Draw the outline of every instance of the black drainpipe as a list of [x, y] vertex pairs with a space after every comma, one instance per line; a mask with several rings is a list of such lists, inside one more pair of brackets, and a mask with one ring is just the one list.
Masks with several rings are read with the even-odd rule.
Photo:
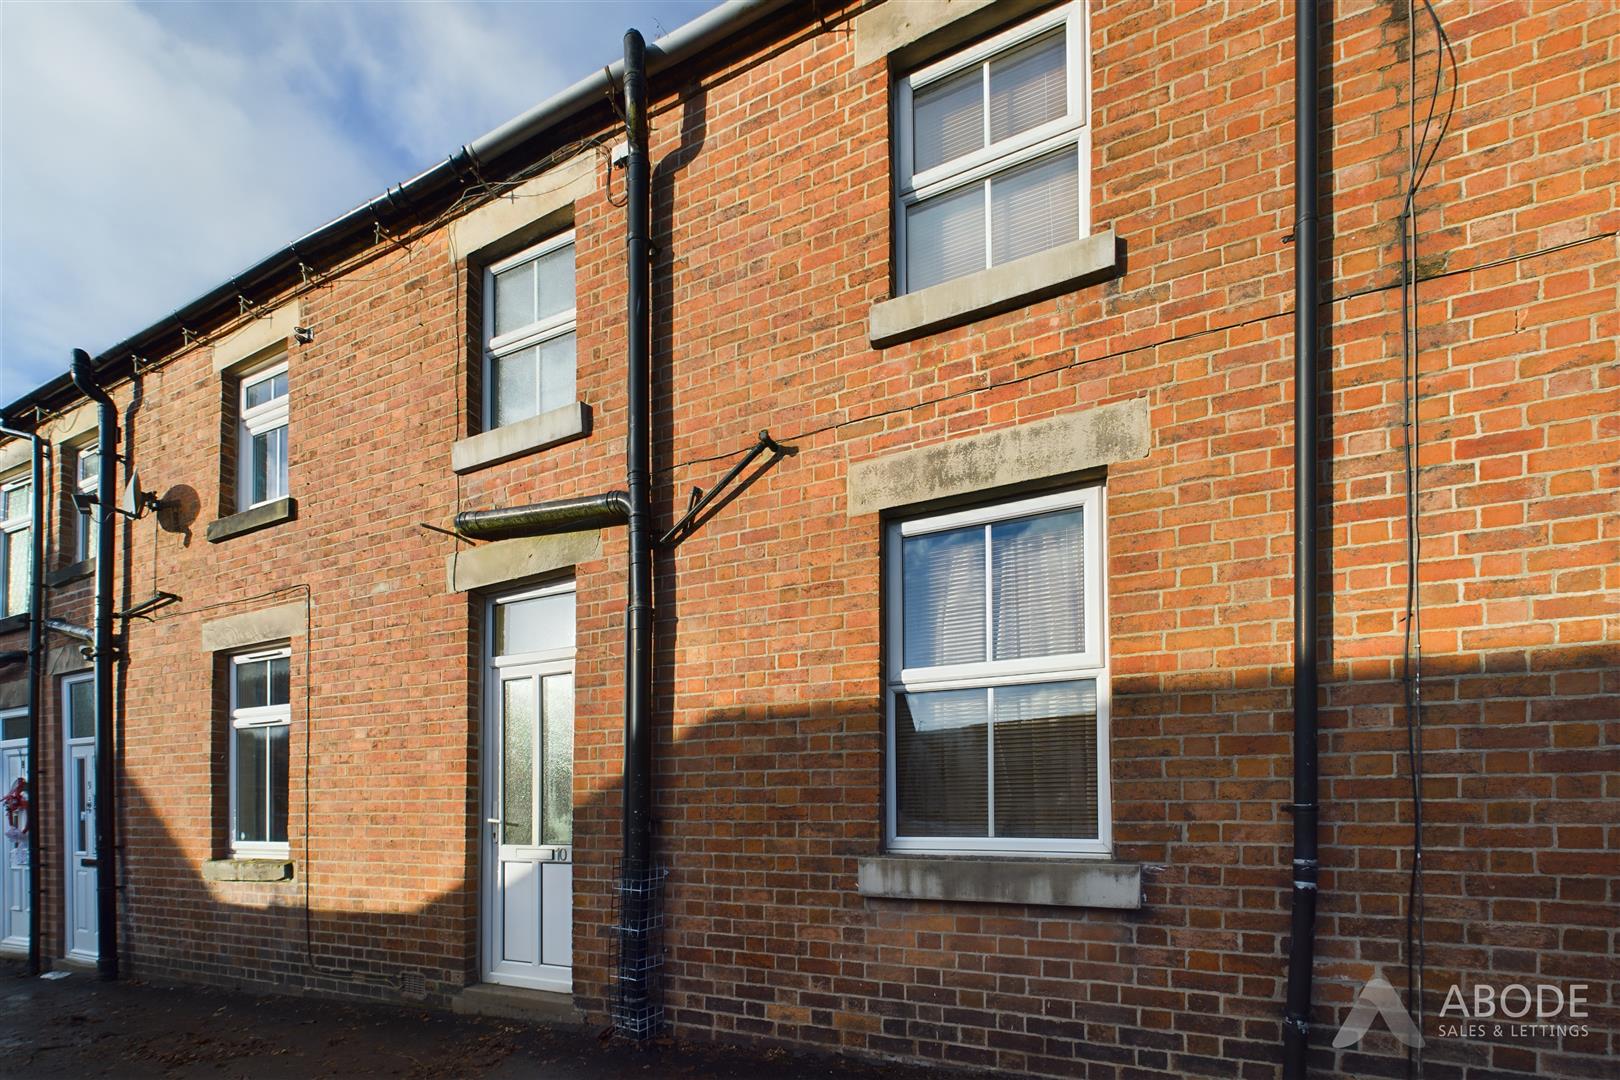
[[110, 980], [118, 977], [116, 789], [114, 718], [113, 540], [116, 498], [116, 475], [118, 431], [116, 406], [96, 382], [89, 355], [81, 349], [73, 350], [72, 381], [79, 391], [98, 406], [99, 476], [95, 506], [96, 548], [94, 639], [92, 650], [96, 707], [96, 796], [94, 810], [98, 890], [98, 971], [101, 978]]
[[44, 585], [43, 580], [45, 532], [45, 512], [43, 487], [46, 444], [36, 430], [26, 432], [0, 424], [0, 432], [16, 438], [28, 438], [31, 442], [31, 515], [30, 590], [27, 659], [27, 704], [28, 718], [26, 784], [30, 805], [26, 821], [29, 863], [29, 930], [28, 967], [30, 975], [40, 972], [41, 878], [39, 871], [39, 822], [40, 814], [38, 779], [39, 718], [39, 682], [43, 656]]
[[628, 138], [627, 173], [627, 490], [516, 507], [458, 513], [454, 521], [458, 532], [480, 540], [570, 532], [628, 524], [628, 533], [622, 853], [618, 886], [618, 969], [612, 1019], [621, 1033], [640, 1040], [653, 1033], [659, 1021], [648, 978], [654, 958], [651, 940], [659, 875], [652, 858], [652, 554], [655, 541], [651, 502], [650, 397], [650, 166], [647, 142], [645, 45], [641, 34], [632, 28], [624, 36], [624, 112]]
[[1318, 805], [1316, 623], [1317, 414], [1316, 407], [1318, 328], [1317, 268], [1318, 56], [1318, 12], [1315, 0], [1302, 0], [1296, 5], [1295, 200], [1295, 349], [1294, 542], [1293, 803], [1292, 916], [1284, 1033], [1284, 1075], [1287, 1080], [1302, 1080], [1306, 1076], [1314, 947], [1314, 922], [1318, 888]]
[[628, 553], [629, 567], [626, 631], [625, 741], [620, 946], [620, 1002], [622, 1015], [631, 1019], [634, 1034], [645, 1035], [653, 1014], [648, 979], [653, 868], [651, 850], [652, 729], [651, 725], [653, 604], [652, 551], [654, 540], [650, 488], [650, 165], [648, 148], [645, 46], [641, 33], [631, 28], [624, 36], [624, 96], [628, 149], [626, 168], [628, 413], [627, 422]]

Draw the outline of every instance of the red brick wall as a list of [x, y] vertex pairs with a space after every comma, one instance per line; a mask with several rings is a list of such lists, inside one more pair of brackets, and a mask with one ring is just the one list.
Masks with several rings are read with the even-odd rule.
[[[665, 999], [678, 1034], [799, 1043], [1060, 1076], [1274, 1075], [1287, 944], [1292, 353], [1292, 7], [1276, 3], [1177, 5], [1120, 0], [1092, 5], [1093, 220], [1124, 239], [1128, 269], [1119, 279], [879, 352], [867, 347], [867, 308], [889, 294], [887, 68], [855, 65], [848, 13], [793, 31], [749, 61], [663, 83], [654, 119], [656, 495], [665, 522], [763, 427], [797, 449], [659, 565], [659, 845], [670, 870]], [[184, 533], [126, 526], [125, 601], [168, 588], [185, 602], [131, 628], [124, 729], [124, 939], [134, 971], [394, 998], [407, 971], [440, 997], [477, 977], [478, 604], [443, 587], [451, 513], [618, 487], [622, 473], [622, 216], [599, 191], [577, 205], [580, 393], [596, 415], [591, 438], [455, 478], [448, 445], [468, 429], [469, 297], [478, 291], [434, 231], [303, 294], [314, 343], [291, 349], [293, 523], [215, 545], [202, 540], [208, 509]], [[1601, 1076], [1616, 1044], [1616, 720], [1620, 718], [1620, 368], [1616, 364], [1616, 44], [1620, 23], [1603, 3], [1440, 3], [1461, 76], [1455, 116], [1418, 204], [1423, 237], [1419, 390], [1429, 1028], [1449, 983], [1590, 983], [1589, 1036], [1429, 1042], [1427, 1060], [1452, 1075]], [[1153, 451], [1107, 474], [1116, 854], [1146, 865], [1147, 906], [1136, 913], [864, 899], [855, 892], [855, 859], [880, 850], [879, 520], [846, 516], [844, 478], [852, 461], [1133, 397], [1150, 403]], [[1357, 988], [1377, 968], [1402, 988], [1412, 813], [1400, 676], [1406, 588], [1398, 226], [1409, 150], [1405, 3], [1338, 3], [1324, 34], [1324, 256], [1330, 278], [1323, 385], [1323, 875], [1318, 939], [1316, 1059], [1325, 1075], [1398, 1074], [1402, 1049], [1381, 1029], [1350, 1052], [1326, 1048]], [[212, 854], [214, 685], [199, 622], [308, 596], [312, 631], [293, 641], [292, 884], [203, 884], [198, 867]], [[623, 537], [608, 535], [603, 559], [579, 568], [575, 977], [579, 1002], [599, 1020], [606, 996], [608, 883], [617, 852]], [[143, 479], [217, 506], [219, 384], [204, 346], [149, 373], [132, 427]], [[1432, 35], [1419, 10], [1420, 80], [1432, 69]]]

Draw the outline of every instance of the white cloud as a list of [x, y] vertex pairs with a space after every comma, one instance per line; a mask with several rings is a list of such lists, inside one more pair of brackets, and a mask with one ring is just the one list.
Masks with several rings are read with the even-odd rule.
[[651, 38], [712, 6], [707, 0], [648, 0], [638, 3], [185, 4], [14, 2], [0, 4], [0, 404], [64, 370], [71, 347], [102, 351], [284, 244], [429, 164], [618, 55], [623, 26], [641, 25]]

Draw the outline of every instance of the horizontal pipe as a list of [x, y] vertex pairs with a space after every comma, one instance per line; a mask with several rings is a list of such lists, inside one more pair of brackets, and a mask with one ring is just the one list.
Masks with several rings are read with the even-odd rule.
[[89, 628], [57, 618], [46, 618], [43, 624], [48, 628], [91, 643], [94, 639], [94, 632]]
[[454, 518], [455, 530], [466, 536], [479, 539], [493, 539], [575, 532], [623, 525], [629, 518], [629, 496], [625, 491], [612, 491], [599, 495], [568, 498], [515, 507], [462, 512]]

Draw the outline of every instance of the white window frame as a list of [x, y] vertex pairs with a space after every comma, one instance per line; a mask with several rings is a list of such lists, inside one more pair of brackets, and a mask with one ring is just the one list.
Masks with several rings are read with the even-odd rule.
[[[74, 491], [79, 495], [96, 496], [99, 492], [99, 461], [96, 469], [86, 476], [84, 470], [84, 463], [92, 455], [99, 457], [99, 452], [94, 444], [85, 444], [74, 450]], [[76, 531], [74, 540], [75, 562], [83, 562], [91, 557], [92, 529], [95, 522], [92, 511], [75, 507], [75, 525]]]
[[[30, 492], [21, 515], [0, 520], [0, 619], [26, 613], [31, 602], [31, 588], [25, 596], [22, 607], [15, 611], [9, 608], [10, 581], [9, 576], [11, 546], [16, 542], [19, 535], [26, 534], [30, 545], [35, 541], [32, 514], [32, 492]], [[0, 514], [3, 514], [11, 491], [28, 488], [31, 482], [30, 474], [25, 473], [8, 480], [0, 481]], [[28, 566], [32, 569], [32, 551]]]
[[[1104, 489], [1099, 483], [1062, 492], [990, 504], [965, 510], [888, 523], [884, 594], [886, 672], [884, 702], [885, 791], [884, 798], [885, 845], [890, 851], [938, 854], [1049, 856], [1108, 856], [1112, 854], [1109, 731], [1111, 700], [1106, 634]], [[974, 688], [1095, 679], [1097, 702], [1097, 838], [903, 837], [897, 833], [897, 769], [895, 745], [895, 703], [897, 693]], [[1085, 598], [1084, 652], [1033, 658], [909, 668], [903, 666], [904, 638], [902, 538], [1076, 508], [1083, 511], [1082, 553]], [[994, 739], [989, 737], [986, 767], [990, 776], [987, 829], [994, 830]]]
[[495, 360], [515, 352], [577, 331], [577, 245], [575, 260], [576, 306], [498, 336], [494, 335], [496, 312], [496, 275], [575, 243], [575, 230], [569, 229], [509, 257], [485, 267], [483, 294], [483, 405], [484, 431], [495, 430], [494, 413], [495, 391]]
[[[989, 178], [1067, 148], [1077, 155], [1078, 237], [1083, 238], [1090, 234], [1089, 204], [1091, 144], [1089, 118], [1090, 59], [1087, 4], [1078, 2], [1048, 11], [898, 79], [895, 103], [895, 198], [893, 225], [897, 296], [912, 291], [908, 283], [906, 222], [908, 209], [914, 204], [963, 186], [979, 183], [984, 191], [985, 268], [996, 266], [994, 253]], [[918, 90], [975, 65], [981, 66], [988, 100], [988, 59], [1064, 25], [1066, 40], [1067, 115], [993, 144], [989, 141], [989, 109], [983, 111], [985, 147], [917, 173], [913, 169], [913, 95]]]
[[[288, 361], [285, 356], [238, 376], [237, 510], [243, 511], [284, 498], [290, 493], [290, 462], [291, 446], [289, 412], [291, 384]], [[288, 428], [287, 446], [284, 459], [281, 464], [281, 493], [257, 500], [253, 500], [252, 443], [255, 436], [272, 432], [278, 428]], [[288, 374], [288, 392], [251, 409], [247, 407], [247, 392], [250, 387], [282, 374]]]
[[[288, 789], [282, 797], [290, 799], [291, 651], [290, 646], [283, 646], [230, 655], [228, 672], [229, 714], [230, 723], [228, 761], [229, 819], [230, 850], [233, 856], [251, 858], [288, 858], [290, 853], [290, 842], [244, 841], [237, 839], [239, 792], [238, 788], [236, 732], [241, 729], [279, 727], [288, 728], [289, 748], [289, 766]], [[287, 658], [289, 662], [289, 700], [287, 704], [245, 708], [237, 708], [237, 670], [240, 664], [266, 661], [276, 658]], [[289, 811], [289, 841], [292, 820]]]

